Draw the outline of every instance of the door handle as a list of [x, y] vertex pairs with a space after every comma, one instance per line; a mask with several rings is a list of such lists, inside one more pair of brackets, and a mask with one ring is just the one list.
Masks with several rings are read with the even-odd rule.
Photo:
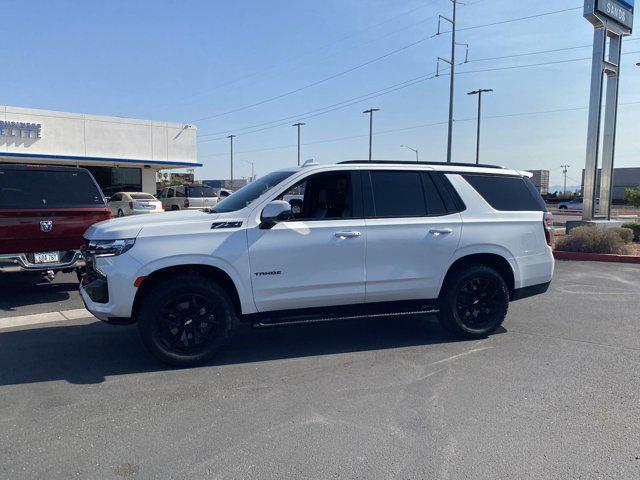
[[452, 234], [453, 230], [450, 228], [433, 228], [429, 230], [429, 233], [436, 237], [441, 235], [445, 235]]
[[336, 232], [334, 235], [335, 237], [343, 239], [360, 237], [362, 235], [361, 232], [355, 231], [343, 231], [341, 232]]

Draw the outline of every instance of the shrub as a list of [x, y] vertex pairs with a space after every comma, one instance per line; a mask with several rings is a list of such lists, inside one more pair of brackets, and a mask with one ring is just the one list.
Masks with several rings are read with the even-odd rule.
[[633, 231], [634, 235], [633, 241], [638, 242], [640, 242], [640, 222], [629, 222], [631, 223], [627, 223], [622, 226], [624, 228], [630, 229]]
[[620, 237], [623, 242], [623, 243], [627, 244], [632, 242], [634, 237], [634, 231], [631, 229], [622, 227], [620, 228], [611, 228], [610, 230], [614, 232]]
[[640, 207], [640, 186], [638, 186], [638, 187], [634, 189], [630, 188], [626, 189], [625, 200], [635, 206], [636, 206]]
[[627, 249], [623, 240], [618, 232], [614, 229], [604, 229], [591, 226], [582, 226], [572, 230], [570, 234], [558, 240], [556, 249], [560, 251], [588, 253], [615, 254], [627, 254]]

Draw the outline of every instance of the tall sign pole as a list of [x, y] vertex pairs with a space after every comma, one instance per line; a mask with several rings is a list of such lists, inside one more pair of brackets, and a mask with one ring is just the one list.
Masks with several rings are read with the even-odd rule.
[[[634, 0], [584, 0], [584, 17], [594, 25], [594, 35], [587, 145], [583, 196], [584, 200], [583, 221], [589, 221], [596, 218], [596, 188], [600, 146], [602, 142], [602, 161], [600, 183], [600, 216], [610, 220], [611, 216], [611, 192], [614, 167], [616, 133], [622, 38], [631, 34], [633, 28]], [[604, 109], [604, 124], [601, 129], [601, 121]], [[605, 101], [603, 105], [603, 94]]]

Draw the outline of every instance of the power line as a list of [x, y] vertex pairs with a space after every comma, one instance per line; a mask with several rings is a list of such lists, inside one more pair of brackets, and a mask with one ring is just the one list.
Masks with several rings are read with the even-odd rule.
[[[303, 86], [263, 100], [227, 111], [193, 120], [193, 123], [209, 120], [259, 106], [285, 97], [313, 87], [365, 67], [415, 46], [436, 37], [436, 34], [431, 36], [422, 38], [416, 41], [393, 50], [368, 61], [345, 70], [331, 75]], [[576, 8], [571, 8], [522, 17], [486, 24], [472, 26], [458, 29], [460, 31], [482, 28], [532, 19], [566, 12], [578, 9]]]
[[[497, 119], [530, 116], [561, 113], [585, 110], [589, 107], [584, 107], [578, 107], [512, 113], [482, 116], [483, 120]], [[377, 135], [382, 135], [423, 128], [447, 125], [448, 121], [442, 121], [433, 123], [423, 124], [393, 129], [377, 132]], [[307, 146], [368, 137], [368, 134], [354, 135], [327, 139], [301, 144]], [[296, 148], [295, 144], [248, 150], [235, 153], [239, 154], [254, 153], [292, 148]], [[469, 117], [454, 120], [458, 123], [475, 121], [478, 119]], [[229, 155], [226, 153], [219, 153], [217, 154], [206, 154], [199, 157], [206, 158]], [[618, 105], [622, 106], [640, 105], [640, 101], [623, 102]]]
[[224, 116], [251, 108], [265, 104], [299, 92], [318, 85], [339, 77], [374, 63], [424, 42], [435, 37], [432, 36], [421, 39], [412, 43], [386, 53], [368, 61], [345, 70], [308, 84], [281, 94], [268, 98], [267, 99], [214, 115], [200, 118], [193, 121], [194, 123]]
[[[246, 135], [256, 133], [286, 125], [293, 119], [305, 120], [330, 113], [356, 104], [362, 101], [372, 99], [398, 91], [423, 82], [435, 78], [434, 72], [430, 74], [421, 76], [363, 95], [342, 101], [332, 105], [307, 112], [302, 114], [292, 115], [284, 118], [247, 127], [234, 129], [234, 131], [250, 130], [239, 135]], [[508, 66], [474, 70], [459, 71], [458, 74], [465, 74], [480, 73], [546, 66], [558, 64], [570, 63], [591, 60], [590, 56], [581, 58], [570, 59], [521, 65]], [[223, 140], [227, 136], [220, 136], [222, 137], [202, 140], [197, 143], [208, 143], [214, 141]], [[209, 136], [222, 135], [226, 132], [217, 132], [215, 133], [202, 135], [201, 138]], [[633, 51], [629, 52], [625, 52], [624, 55], [635, 54], [640, 53], [640, 51]], [[532, 55], [543, 52], [530, 52], [522, 55]], [[439, 74], [446, 77], [447, 72]]]
[[[191, 104], [188, 100], [210, 94], [222, 88], [232, 85], [241, 81], [259, 76], [280, 66], [288, 64], [299, 58], [305, 58], [308, 54], [294, 56], [273, 64], [268, 67], [247, 75], [243, 75], [233, 79], [221, 83], [205, 91], [197, 93], [184, 97], [184, 101]], [[425, 8], [430, 5], [426, 4], [411, 9], [403, 13], [374, 24], [344, 36], [332, 42], [325, 44], [314, 50], [320, 52], [329, 48], [340, 44], [349, 39], [357, 36], [363, 33], [407, 16], [417, 11]], [[394, 30], [358, 45], [353, 48], [371, 43], [404, 31], [424, 23], [435, 18], [433, 15], [424, 19], [399, 29]]]

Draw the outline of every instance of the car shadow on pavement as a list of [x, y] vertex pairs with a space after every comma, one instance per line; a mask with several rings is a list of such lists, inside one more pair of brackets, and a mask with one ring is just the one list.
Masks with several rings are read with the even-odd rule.
[[[70, 292], [77, 292], [79, 283], [75, 282], [60, 281], [60, 277], [56, 279], [56, 283], [53, 283], [39, 274], [33, 274], [21, 273], [15, 274], [0, 275], [0, 312], [12, 312], [21, 307], [60, 302], [68, 300], [71, 298]], [[64, 278], [70, 277], [70, 275], [66, 275]]]
[[[74, 384], [94, 384], [103, 382], [109, 376], [161, 371], [174, 369], [155, 360], [145, 349], [140, 340], [135, 326], [117, 327], [95, 322], [87, 324], [55, 326], [0, 332], [0, 386], [64, 380]], [[305, 357], [431, 345], [456, 342], [431, 319], [402, 317], [391, 319], [370, 319], [306, 326], [259, 330], [246, 329], [242, 331], [210, 362], [202, 368]], [[502, 328], [498, 333], [507, 331]]]

